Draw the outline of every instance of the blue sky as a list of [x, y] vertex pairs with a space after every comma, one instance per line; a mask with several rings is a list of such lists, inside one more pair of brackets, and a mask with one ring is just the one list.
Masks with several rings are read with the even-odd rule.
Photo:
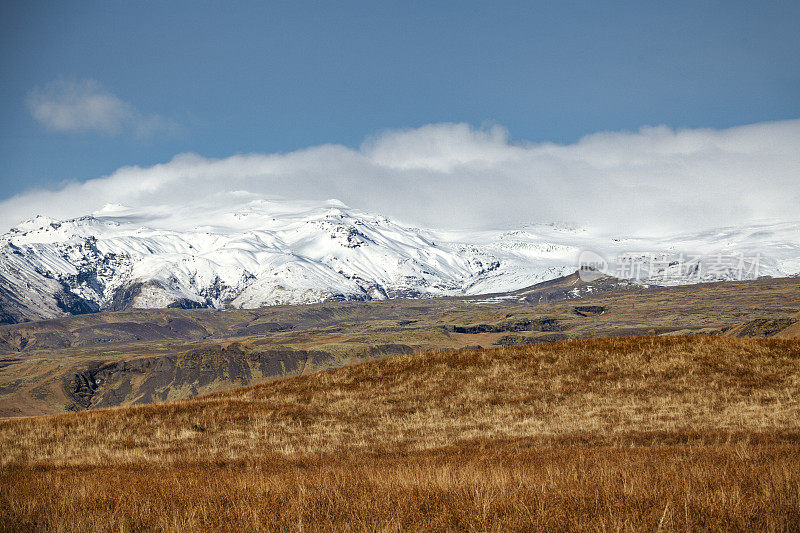
[[[573, 143], [585, 135], [603, 131], [637, 130], [642, 126], [663, 124], [673, 128], [722, 128], [800, 116], [800, 1], [547, 2], [302, 2], [49, 2], [5, 0], [0, 9], [0, 200], [33, 188], [52, 188], [66, 181], [98, 178], [126, 165], [150, 166], [187, 151], [214, 158], [236, 154], [286, 152], [330, 142], [357, 149], [366, 138], [391, 130], [445, 122], [505, 126], [512, 141]], [[62, 97], [64, 91], [92, 93], [119, 112], [110, 122], [70, 125], [37, 104]]]

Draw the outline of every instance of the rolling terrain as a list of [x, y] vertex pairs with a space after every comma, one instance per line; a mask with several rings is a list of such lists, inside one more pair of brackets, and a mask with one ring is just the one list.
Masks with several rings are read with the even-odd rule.
[[176, 402], [0, 421], [0, 530], [237, 530], [328, 531], [467, 530], [471, 531], [724, 530], [791, 531], [800, 521], [800, 340], [693, 335], [649, 336], [580, 340], [399, 356]]
[[797, 337], [800, 314], [800, 278], [768, 279], [647, 289], [608, 277], [585, 283], [575, 274], [518, 291], [473, 297], [357, 302], [331, 302], [296, 306], [274, 306], [255, 310], [167, 309], [91, 314], [0, 327], [0, 416], [51, 414], [71, 410], [178, 400], [203, 394], [390, 356], [469, 347], [513, 346], [574, 339], [612, 336], [697, 334], [752, 337]]

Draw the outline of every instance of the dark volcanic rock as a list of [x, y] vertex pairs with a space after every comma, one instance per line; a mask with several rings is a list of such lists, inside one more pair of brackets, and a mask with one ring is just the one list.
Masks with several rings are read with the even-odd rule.
[[63, 290], [54, 295], [58, 308], [68, 314], [75, 315], [85, 314], [98, 312], [101, 307], [95, 303], [80, 297], [71, 292], [66, 286]]
[[208, 304], [199, 302], [185, 298], [181, 298], [167, 305], [167, 308], [178, 309], [192, 309], [209, 308]]
[[120, 311], [132, 308], [135, 297], [141, 293], [144, 284], [140, 282], [135, 282], [121, 288], [115, 292], [110, 303], [103, 309], [106, 311]]
[[36, 316], [31, 317], [26, 314], [26, 307], [14, 293], [4, 278], [0, 275], [0, 324], [13, 324], [28, 321]]
[[[65, 388], [67, 393], [80, 407], [87, 408], [91, 406], [97, 406], [96, 395], [101, 387], [108, 391], [109, 389], [107, 385], [121, 379], [128, 378], [131, 373], [143, 374], [164, 357], [148, 357], [107, 364], [94, 364], [85, 370], [75, 374], [65, 381]], [[125, 399], [120, 398], [120, 403]], [[116, 405], [114, 402], [108, 405]]]
[[293, 329], [293, 326], [289, 324], [284, 324], [273, 322], [264, 322], [249, 325], [236, 331], [236, 336], [241, 336], [262, 335], [276, 332], [287, 331]]
[[[211, 345], [173, 356], [144, 357], [120, 362], [94, 365], [65, 379], [65, 390], [79, 409], [106, 407], [124, 404], [145, 404], [169, 399], [172, 391], [179, 391], [180, 397], [195, 396], [204, 387], [217, 383], [226, 384], [231, 387], [248, 385], [254, 382], [254, 376], [260, 379], [300, 374], [311, 360], [317, 365], [332, 361], [332, 356], [328, 352], [299, 350], [281, 347], [252, 351], [235, 342], [227, 345]], [[401, 350], [393, 345], [385, 345], [384, 350]]]
[[790, 318], [783, 318], [781, 319], [758, 319], [752, 320], [734, 328], [728, 333], [738, 337], [770, 337], [778, 333], [796, 323], [798, 319]]
[[251, 353], [249, 357], [256, 364], [263, 375], [281, 375], [290, 374], [302, 370], [310, 358], [314, 358], [320, 361], [325, 360], [331, 356], [325, 352], [319, 352], [300, 350], [282, 347], [277, 347], [270, 349]]
[[581, 278], [580, 273], [577, 271], [572, 274], [540, 283], [533, 286], [510, 292], [505, 294], [515, 296], [521, 300], [530, 303], [552, 302], [587, 297], [607, 292], [636, 289], [643, 287], [629, 280], [615, 278], [611, 276], [601, 276], [590, 281], [585, 281]]
[[494, 344], [504, 346], [517, 346], [528, 345], [565, 340], [569, 337], [562, 333], [546, 333], [548, 334], [540, 335], [535, 337], [518, 335], [506, 335], [502, 337]]
[[415, 351], [412, 347], [404, 344], [382, 344], [369, 347], [361, 354], [364, 357], [368, 357], [373, 358], [390, 356], [395, 355], [406, 355], [411, 354]]
[[566, 328], [558, 322], [558, 320], [551, 318], [540, 318], [542, 319], [525, 320], [495, 324], [486, 324], [466, 325], [462, 326], [456, 325], [449, 325], [443, 326], [447, 332], [472, 334], [529, 331], [561, 331]]
[[573, 307], [573, 312], [578, 315], [584, 317], [603, 314], [606, 310], [606, 307], [602, 306], [596, 306], [590, 305], [588, 306], [577, 306]]

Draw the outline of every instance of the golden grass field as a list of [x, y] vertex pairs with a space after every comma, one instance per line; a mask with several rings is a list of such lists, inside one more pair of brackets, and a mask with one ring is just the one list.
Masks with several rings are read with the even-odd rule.
[[1, 421], [0, 430], [0, 530], [106, 531], [265, 530], [285, 531], [351, 530], [370, 531], [433, 530], [512, 531], [540, 530], [625, 531], [687, 531], [710, 530], [791, 531], [800, 529], [800, 340], [690, 336], [647, 336], [573, 341], [486, 350], [464, 350], [390, 358], [178, 402]]

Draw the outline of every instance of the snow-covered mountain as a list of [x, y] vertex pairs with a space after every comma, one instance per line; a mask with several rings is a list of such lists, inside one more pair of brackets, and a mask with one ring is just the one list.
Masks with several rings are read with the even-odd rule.
[[514, 231], [466, 232], [440, 232], [404, 226], [382, 216], [359, 212], [335, 200], [319, 203], [245, 199], [237, 210], [195, 204], [181, 207], [137, 209], [111, 204], [90, 216], [60, 222], [40, 216], [16, 226], [0, 238], [0, 323], [106, 310], [172, 307], [251, 308], [275, 304], [495, 293], [517, 289], [573, 272], [587, 250], [605, 260], [608, 273], [637, 277], [646, 269], [650, 283], [668, 284], [747, 277], [792, 275], [800, 271], [800, 225], [787, 223], [721, 230], [656, 240], [609, 237], [588, 230], [555, 225], [537, 225]]

